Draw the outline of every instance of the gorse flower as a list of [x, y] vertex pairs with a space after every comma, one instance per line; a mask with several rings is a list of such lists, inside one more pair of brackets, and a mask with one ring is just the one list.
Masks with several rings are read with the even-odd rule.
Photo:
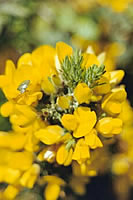
[[[46, 200], [55, 200], [63, 195], [62, 191], [64, 186], [69, 187], [68, 182], [68, 177], [71, 176], [70, 170], [73, 165], [74, 177], [70, 184], [75, 192], [80, 185], [79, 182], [76, 188], [72, 185], [79, 176], [82, 181], [79, 193], [85, 193], [83, 188], [88, 179], [84, 176], [94, 176], [104, 162], [99, 163], [100, 148], [106, 148], [106, 139], [122, 132], [122, 120], [119, 116], [121, 112], [123, 104], [126, 98], [126, 92], [123, 86], [118, 86], [125, 73], [121, 70], [110, 72], [107, 71], [102, 58], [102, 64], [96, 55], [79, 51], [74, 52], [73, 48], [62, 42], [58, 42], [55, 49], [50, 46], [42, 46], [38, 48], [31, 53], [27, 53], [20, 57], [16, 68], [12, 61], [7, 61], [5, 71], [5, 75], [0, 75], [0, 86], [5, 96], [7, 101], [1, 106], [0, 111], [4, 117], [9, 117], [12, 127], [12, 131], [6, 132], [0, 132], [0, 153], [1, 157], [0, 164], [0, 181], [9, 184], [1, 193], [3, 199], [14, 199], [17, 194], [22, 192], [24, 188], [33, 188], [35, 184], [46, 185], [44, 195]], [[70, 171], [67, 174], [65, 170]]]

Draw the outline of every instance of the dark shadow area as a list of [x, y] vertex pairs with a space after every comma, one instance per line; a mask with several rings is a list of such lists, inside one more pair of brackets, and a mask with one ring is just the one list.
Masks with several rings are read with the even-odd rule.
[[91, 181], [87, 186], [87, 192], [85, 196], [83, 197], [79, 197], [78, 200], [117, 200], [113, 190], [112, 181], [111, 176], [107, 174], [103, 176], [101, 176], [95, 177], [91, 179]]

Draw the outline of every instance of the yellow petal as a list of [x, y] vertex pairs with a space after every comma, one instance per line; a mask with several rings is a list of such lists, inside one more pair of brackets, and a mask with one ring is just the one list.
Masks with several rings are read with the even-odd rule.
[[96, 127], [99, 132], [105, 134], [110, 134], [112, 131], [113, 127], [111, 121], [112, 123], [112, 118], [110, 117], [105, 117], [101, 119], [98, 121], [98, 122]]
[[21, 65], [32, 65], [32, 58], [30, 53], [26, 53], [22, 55], [19, 59], [17, 65], [18, 69]]
[[114, 118], [112, 121], [113, 127], [112, 133], [115, 134], [120, 134], [122, 130], [122, 124], [123, 126], [122, 120], [118, 118]]
[[90, 99], [91, 99], [92, 93], [91, 89], [86, 85], [88, 84], [83, 83], [79, 83], [74, 90], [74, 95], [79, 104], [84, 103], [89, 103]]
[[72, 135], [68, 132], [64, 134], [60, 140], [60, 142], [65, 143], [67, 141], [72, 139]]
[[114, 134], [120, 134], [120, 133], [122, 129], [122, 120], [118, 118], [105, 117], [105, 118], [100, 119], [98, 122], [96, 127], [99, 132], [105, 136], [112, 136]]
[[60, 108], [64, 109], [68, 109], [70, 105], [71, 97], [67, 96], [61, 96], [57, 98], [57, 103]]
[[96, 86], [93, 90], [94, 92], [95, 93], [97, 94], [95, 95], [101, 95], [109, 93], [111, 88], [109, 82], [109, 81], [106, 77], [102, 76], [98, 82], [99, 84], [103, 84], [101, 85]]
[[5, 189], [3, 194], [6, 199], [12, 200], [16, 197], [19, 192], [18, 188], [14, 187], [16, 186], [8, 185], [6, 189]]
[[57, 42], [56, 45], [56, 51], [60, 62], [62, 62], [65, 58], [67, 56], [71, 56], [73, 52], [73, 51], [72, 47], [68, 45], [63, 42]]
[[57, 176], [47, 175], [48, 176], [43, 176], [43, 180], [48, 183], [53, 184], [51, 183], [55, 184], [60, 185], [65, 185], [65, 183], [63, 179], [62, 179]]
[[0, 155], [1, 159], [0, 160], [0, 164], [3, 164], [8, 166], [9, 168], [23, 170], [21, 171], [25, 170], [24, 171], [28, 169], [32, 164], [33, 160], [33, 154], [29, 152], [24, 151], [22, 152], [13, 152], [5, 149], [1, 149], [0, 151]]
[[44, 194], [46, 200], [57, 200], [59, 196], [60, 192], [60, 186], [56, 184], [51, 184], [53, 183], [49, 184], [48, 184], [45, 189]]
[[14, 106], [12, 102], [9, 101], [5, 103], [1, 106], [0, 111], [2, 116], [7, 117], [11, 115], [13, 111]]
[[96, 130], [95, 129], [91, 129], [93, 130], [88, 134], [85, 136], [85, 142], [90, 148], [94, 149], [98, 147], [102, 147], [103, 146], [102, 143], [96, 134]]
[[90, 158], [90, 154], [88, 144], [87, 146], [84, 140], [85, 139], [79, 139], [75, 147], [75, 150], [74, 150], [72, 159], [75, 160], [77, 160], [79, 164], [80, 164], [86, 161], [86, 159]]
[[63, 134], [64, 133], [62, 128], [60, 126], [56, 125], [51, 125], [44, 129], [40, 129], [39, 131], [35, 132], [35, 136], [41, 141], [45, 144], [49, 145], [57, 143], [60, 139]]
[[114, 86], [115, 85], [119, 84], [123, 78], [125, 73], [123, 70], [114, 70], [116, 71], [111, 71], [110, 74], [111, 77], [110, 84]]
[[40, 166], [37, 164], [33, 164], [22, 176], [19, 181], [20, 183], [23, 187], [32, 188], [33, 187], [38, 176], [40, 172]]
[[116, 115], [120, 113], [122, 108], [122, 104], [117, 101], [110, 101], [108, 102], [107, 102], [104, 108], [104, 110], [105, 110], [111, 115]]
[[80, 155], [81, 151], [80, 153], [81, 148], [76, 144], [76, 147], [75, 147], [72, 159], [74, 160], [78, 160], [76, 161], [80, 160], [81, 155], [80, 157]]
[[22, 99], [21, 96], [17, 102], [19, 105], [19, 103], [22, 104], [30, 105], [34, 103], [38, 103], [36, 102], [41, 99], [43, 94], [41, 93], [43, 92], [36, 92], [31, 95], [27, 94], [29, 95], [22, 96]]
[[96, 122], [96, 114], [95, 112], [90, 110], [89, 108], [85, 107], [79, 107], [75, 110], [74, 115], [76, 118], [78, 122], [78, 124], [77, 129], [73, 132], [73, 136], [77, 138], [84, 136], [90, 132], [94, 126]]
[[4, 165], [0, 165], [0, 182], [5, 182], [9, 184], [14, 184], [18, 179], [21, 175], [21, 174], [20, 170], [16, 169], [9, 168], [9, 167]]
[[93, 95], [91, 97], [91, 102], [97, 102], [101, 100], [102, 98], [102, 96], [97, 95], [99, 96]]
[[71, 164], [72, 160], [73, 153], [73, 149], [71, 148], [68, 153], [67, 159], [65, 160], [64, 165], [65, 166], [67, 166]]
[[[40, 73], [42, 73], [42, 75], [45, 75], [45, 73], [48, 69], [49, 73], [51, 69], [52, 70], [53, 67], [54, 69], [54, 65], [55, 49], [51, 46], [47, 45], [43, 45], [35, 49], [32, 53], [32, 61], [35, 66], [37, 66], [38, 69], [40, 69]], [[50, 66], [49, 69], [46, 68], [47, 64]], [[46, 74], [48, 75], [47, 72]]]
[[64, 164], [64, 163], [66, 160], [68, 156], [68, 150], [67, 150], [65, 145], [64, 144], [60, 146], [57, 152], [56, 159], [57, 163], [61, 165]]
[[28, 132], [25, 136], [26, 137], [25, 146], [24, 144], [24, 149], [27, 151], [32, 152], [36, 151], [37, 145], [39, 142], [39, 141], [34, 135], [32, 132]]
[[74, 116], [75, 115], [69, 114], [64, 114], [62, 118], [61, 117], [61, 122], [64, 127], [69, 130], [75, 130], [77, 126], [77, 121]]
[[16, 68], [15, 67], [14, 63], [10, 60], [9, 59], [6, 63], [5, 71], [5, 75], [8, 77], [8, 81], [12, 81], [15, 73]]
[[0, 88], [2, 88], [8, 85], [10, 83], [7, 81], [10, 81], [7, 76], [3, 75], [0, 75]]
[[[125, 102], [125, 100], [127, 96], [127, 94], [124, 88], [115, 88], [110, 91], [112, 92], [106, 95], [105, 96], [102, 102], [102, 108], [103, 110], [111, 115], [114, 114], [119, 114], [120, 111], [121, 113], [121, 105], [120, 105], [124, 100]], [[109, 103], [110, 102], [112, 103]]]
[[97, 58], [101, 66], [102, 63], [103, 65], [104, 63], [106, 58], [106, 54], [107, 53], [103, 52], [99, 54]]
[[12, 114], [10, 120], [12, 124], [21, 125], [19, 126], [24, 126], [29, 125], [29, 123], [35, 120], [37, 115], [36, 112], [34, 112], [30, 106], [24, 105], [20, 105], [16, 104], [15, 109], [16, 109], [16, 113]]
[[0, 147], [5, 148], [9, 148], [13, 150], [19, 150], [23, 149], [24, 146], [26, 141], [26, 137], [25, 135], [20, 133], [21, 134], [17, 133], [12, 133], [4, 132], [0, 132]]
[[125, 89], [123, 88], [115, 88], [110, 91], [112, 92], [106, 95], [105, 96], [102, 103], [102, 108], [104, 109], [105, 104], [109, 101], [117, 101], [121, 103], [125, 100], [127, 95]]
[[56, 75], [54, 73], [54, 76], [53, 74], [51, 78], [55, 86], [61, 86], [61, 82], [60, 78]]
[[97, 65], [101, 64], [100, 63], [97, 58], [96, 55], [92, 54], [90, 54], [84, 53], [83, 56], [83, 60], [82, 67], [85, 67], [86, 69], [91, 66], [95, 64]]
[[45, 79], [44, 79], [41, 85], [42, 90], [47, 94], [52, 94], [56, 92], [56, 89], [52, 82], [48, 79], [48, 77]]

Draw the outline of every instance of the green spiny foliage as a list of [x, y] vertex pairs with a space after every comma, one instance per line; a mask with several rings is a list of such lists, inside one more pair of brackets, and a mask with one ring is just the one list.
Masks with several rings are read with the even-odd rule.
[[105, 67], [104, 65], [98, 66], [95, 64], [89, 67], [88, 68], [87, 70], [85, 66], [82, 66], [83, 60], [83, 56], [82, 56], [80, 51], [76, 51], [73, 56], [68, 57], [67, 55], [66, 57], [62, 63], [62, 69], [61, 71], [63, 80], [70, 90], [72, 92], [74, 88], [75, 88], [77, 84], [81, 82], [85, 83], [91, 88], [92, 88], [99, 85], [99, 83], [97, 82], [105, 72]]
[[70, 89], [71, 90], [73, 90], [80, 81], [81, 83], [82, 77], [83, 71], [84, 71], [82, 67], [81, 69], [81, 65], [83, 61], [83, 58], [80, 51], [76, 51], [73, 56], [68, 57], [67, 55], [66, 57], [62, 63], [62, 71], [61, 71], [63, 78]]
[[105, 72], [105, 67], [104, 65], [98, 66], [94, 64], [95, 65], [93, 65], [86, 70], [84, 74], [83, 79], [86, 84], [88, 84], [88, 86], [92, 88], [98, 85], [99, 85], [97, 81], [98, 81]]

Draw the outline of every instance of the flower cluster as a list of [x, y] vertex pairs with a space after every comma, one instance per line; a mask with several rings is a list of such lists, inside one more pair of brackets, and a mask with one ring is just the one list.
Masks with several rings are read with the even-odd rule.
[[[0, 76], [0, 86], [7, 100], [0, 108], [1, 115], [9, 118], [12, 126], [12, 130], [8, 132], [0, 132], [0, 182], [4, 184], [0, 192], [0, 199], [14, 199], [25, 188], [33, 188], [35, 183], [45, 188], [44, 195], [46, 200], [53, 200], [66, 194], [62, 192], [64, 186], [68, 187], [68, 182], [74, 191], [80, 194], [84, 194], [84, 187], [88, 180], [88, 177], [97, 175], [98, 170], [106, 163], [106, 153], [107, 141], [111, 138], [121, 133], [122, 129], [122, 121], [120, 115], [126, 96], [125, 86], [119, 85], [124, 75], [124, 70], [106, 71], [102, 54], [97, 57], [94, 53], [88, 52], [74, 51], [71, 47], [62, 42], [58, 42], [55, 48], [46, 45], [38, 48], [31, 53], [26, 53], [20, 57], [16, 67], [10, 59], [6, 64], [5, 74]], [[102, 160], [100, 154], [105, 159]]]

